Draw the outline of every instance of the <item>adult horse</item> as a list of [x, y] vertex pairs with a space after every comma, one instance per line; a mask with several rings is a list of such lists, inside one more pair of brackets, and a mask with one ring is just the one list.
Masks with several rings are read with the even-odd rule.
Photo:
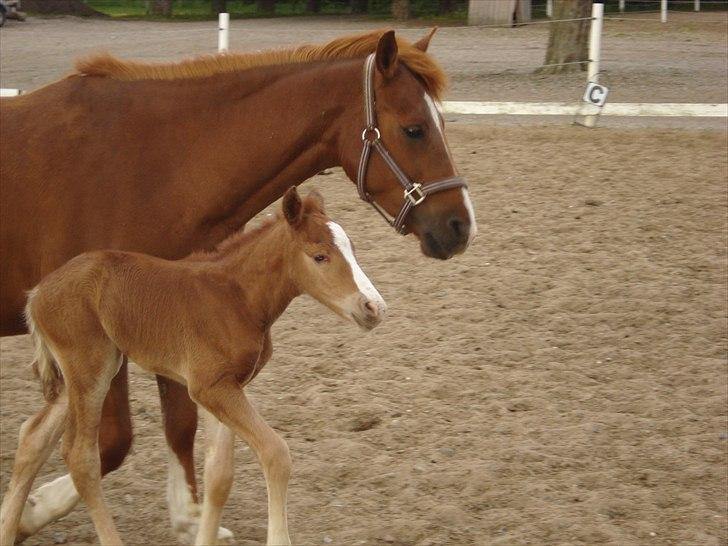
[[[0, 236], [0, 334], [23, 334], [24, 292], [69, 259], [87, 250], [107, 248], [141, 252], [173, 260], [215, 245], [284, 193], [285, 189], [326, 168], [339, 165], [358, 186], [360, 196], [375, 206], [400, 233], [414, 233], [424, 254], [443, 260], [465, 250], [475, 233], [475, 220], [464, 183], [456, 174], [435, 103], [442, 95], [446, 79], [441, 69], [426, 52], [432, 33], [412, 45], [388, 31], [338, 39], [323, 45], [268, 52], [203, 57], [176, 64], [145, 65], [101, 55], [78, 64], [76, 73], [27, 95], [2, 101]], [[168, 500], [174, 530], [183, 541], [194, 537], [198, 509], [192, 447], [197, 424], [196, 409], [182, 385], [157, 377], [170, 456]], [[125, 362], [106, 397], [99, 437], [100, 455], [103, 474], [118, 468], [130, 448], [132, 436], [127, 387], [127, 371]], [[79, 498], [70, 477], [64, 476], [38, 489], [24, 510], [20, 532], [27, 536], [71, 510]]]

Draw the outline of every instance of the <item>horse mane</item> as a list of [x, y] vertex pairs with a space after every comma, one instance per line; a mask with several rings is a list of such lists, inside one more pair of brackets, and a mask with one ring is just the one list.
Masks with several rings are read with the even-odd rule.
[[[216, 74], [250, 69], [255, 67], [364, 57], [376, 51], [377, 43], [386, 30], [379, 30], [374, 32], [337, 38], [322, 45], [304, 45], [288, 49], [276, 49], [250, 53], [226, 53], [211, 55], [205, 55], [174, 63], [146, 63], [121, 60], [109, 54], [99, 54], [80, 60], [76, 63], [76, 73], [80, 75], [93, 76], [125, 81], [142, 80], [166, 80], [200, 78], [212, 76]], [[399, 58], [423, 83], [432, 97], [440, 101], [447, 85], [447, 79], [443, 71], [433, 58], [404, 39], [397, 37]]]

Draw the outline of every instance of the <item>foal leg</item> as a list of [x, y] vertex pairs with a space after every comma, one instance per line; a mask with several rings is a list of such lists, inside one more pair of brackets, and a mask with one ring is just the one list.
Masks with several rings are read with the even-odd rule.
[[[102, 425], [99, 432], [99, 441], [102, 470], [102, 476], [118, 468], [130, 450], [132, 439], [132, 430], [128, 394], [127, 360], [125, 356], [121, 367], [112, 382], [104, 403], [102, 414]], [[72, 511], [80, 499], [78, 492], [69, 473], [37, 488], [26, 502], [20, 523], [18, 537], [21, 541], [34, 534], [47, 525], [63, 517]]]
[[[198, 533], [200, 513], [200, 507], [198, 503], [194, 462], [194, 442], [197, 426], [197, 406], [190, 398], [186, 387], [170, 379], [157, 375], [157, 382], [160, 398], [166, 438], [169, 449], [169, 458], [167, 492], [167, 499], [173, 531], [182, 543], [193, 544]], [[232, 539], [233, 535], [228, 529], [220, 527], [217, 532], [217, 539], [222, 541]]]
[[267, 545], [291, 545], [287, 525], [287, 487], [292, 465], [288, 447], [286, 443], [262, 418], [249, 401], [235, 378], [231, 377], [220, 380], [213, 385], [191, 386], [194, 399], [247, 442], [258, 458], [263, 470], [266, 480], [268, 495], [268, 522]]
[[47, 459], [64, 431], [68, 412], [68, 400], [64, 389], [55, 401], [46, 405], [39, 413], [25, 421], [20, 430], [20, 436], [12, 474], [9, 485], [0, 510], [0, 545], [11, 545], [15, 542], [23, 508], [35, 477], [40, 468]]
[[109, 346], [71, 358], [60, 358], [60, 365], [66, 379], [71, 411], [70, 429], [64, 445], [64, 456], [74, 483], [79, 493], [87, 505], [98, 536], [102, 545], [122, 543], [114, 524], [111, 514], [104, 500], [101, 485], [101, 463], [99, 451], [99, 428], [104, 400], [112, 379], [120, 367], [121, 359], [116, 349], [111, 350]]
[[205, 490], [201, 517], [195, 544], [200, 545], [217, 544], [219, 539], [218, 532], [224, 506], [228, 498], [234, 475], [234, 433], [208, 412], [203, 410], [205, 425], [206, 446], [204, 484]]

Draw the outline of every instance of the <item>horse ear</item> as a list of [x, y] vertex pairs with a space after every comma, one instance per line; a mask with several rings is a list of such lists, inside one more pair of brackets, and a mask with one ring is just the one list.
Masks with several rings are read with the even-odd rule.
[[282, 202], [282, 209], [284, 216], [289, 224], [294, 227], [298, 225], [302, 219], [303, 211], [302, 202], [295, 186], [291, 186], [284, 195]]
[[439, 27], [433, 27], [429, 33], [425, 36], [413, 44], [414, 47], [422, 51], [422, 52], [426, 52], [429, 46], [429, 44], [433, 36], [437, 31]]
[[320, 192], [315, 189], [311, 189], [307, 195], [306, 200], [314, 205], [321, 213], [325, 213], [324, 203], [324, 199]]
[[398, 53], [398, 49], [394, 31], [391, 30], [384, 33], [378, 41], [375, 58], [376, 62], [376, 66], [380, 73], [386, 78], [391, 78], [394, 74], [397, 67]]

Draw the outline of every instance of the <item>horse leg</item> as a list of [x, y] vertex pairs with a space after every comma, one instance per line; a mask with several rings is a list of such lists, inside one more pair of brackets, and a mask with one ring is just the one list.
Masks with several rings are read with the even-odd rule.
[[[194, 441], [197, 428], [197, 406], [190, 398], [186, 387], [168, 378], [157, 376], [157, 382], [160, 398], [166, 439], [169, 449], [169, 459], [167, 493], [168, 506], [173, 531], [182, 543], [193, 544], [198, 533], [200, 507], [198, 503], [194, 462]], [[230, 531], [221, 527], [217, 535], [217, 540], [228, 540], [234, 536]]]
[[[59, 363], [64, 375], [71, 411], [70, 429], [64, 444], [63, 454], [75, 486], [87, 506], [101, 544], [105, 545], [122, 543], [113, 521], [111, 514], [104, 500], [101, 484], [102, 470], [99, 448], [99, 429], [104, 401], [111, 382], [119, 369], [122, 360], [116, 349], [110, 351], [108, 346], [80, 355], [76, 353], [75, 358], [69, 359], [60, 358]], [[64, 367], [64, 360], [72, 364]]]
[[[121, 367], [114, 378], [104, 401], [102, 413], [102, 425], [99, 431], [99, 440], [102, 476], [118, 468], [131, 448], [132, 432], [128, 393], [127, 360], [124, 356]], [[66, 474], [38, 488], [26, 501], [18, 531], [18, 539], [21, 541], [37, 532], [48, 524], [65, 516], [74, 508], [80, 499], [70, 475]]]
[[262, 467], [266, 480], [268, 495], [268, 522], [267, 545], [291, 545], [287, 525], [287, 488], [292, 465], [288, 447], [284, 439], [275, 432], [262, 418], [249, 401], [235, 378], [229, 377], [218, 381], [212, 385], [190, 385], [193, 399], [219, 419], [245, 441], [255, 453]]
[[19, 439], [13, 470], [9, 485], [0, 510], [0, 544], [7, 545], [13, 545], [16, 539], [22, 512], [37, 472], [48, 458], [63, 432], [65, 428], [66, 418], [68, 414], [68, 401], [65, 389], [57, 399], [47, 405], [34, 416], [28, 419], [20, 428]]
[[204, 483], [205, 491], [199, 528], [195, 543], [199, 545], [218, 544], [218, 531], [223, 509], [229, 495], [234, 475], [234, 433], [208, 412], [203, 410], [205, 426], [206, 446]]

